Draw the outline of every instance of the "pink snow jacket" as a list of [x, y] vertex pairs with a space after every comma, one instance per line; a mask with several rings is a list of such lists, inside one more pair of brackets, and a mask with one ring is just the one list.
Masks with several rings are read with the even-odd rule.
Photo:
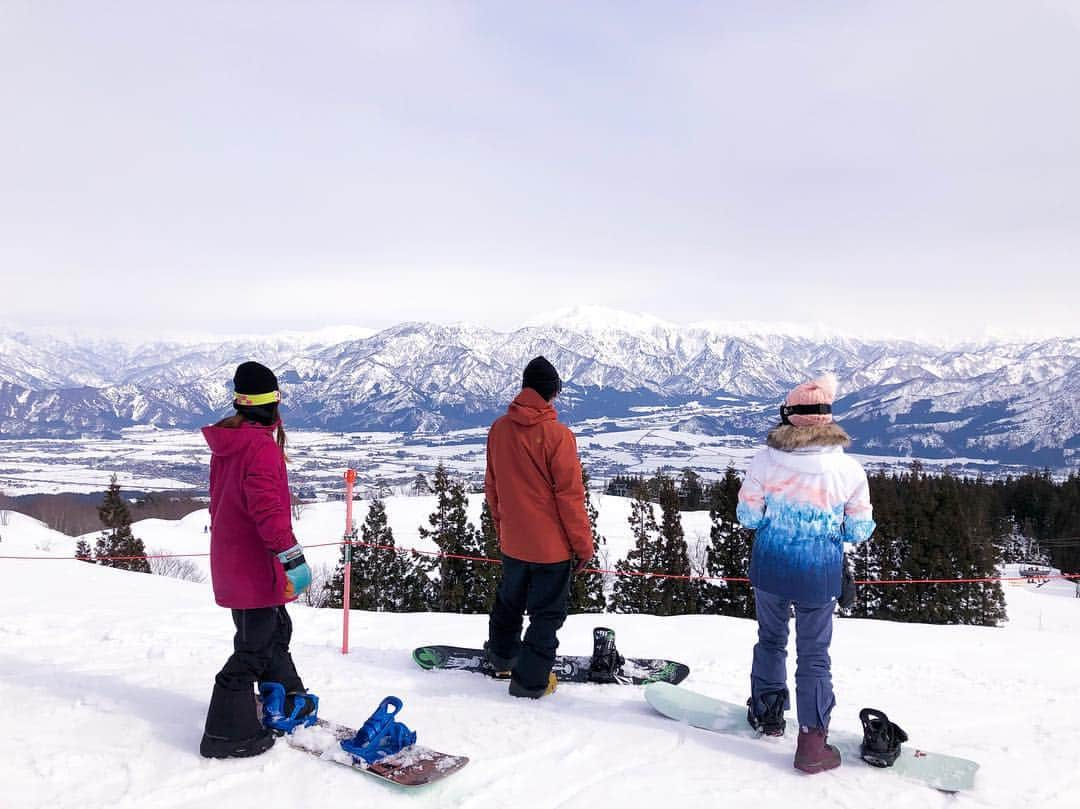
[[235, 609], [246, 609], [279, 606], [290, 600], [285, 597], [286, 575], [276, 555], [296, 544], [291, 522], [290, 498], [283, 455], [274, 438], [274, 428], [245, 421], [238, 427], [229, 427], [223, 422], [203, 428], [202, 432], [212, 452], [210, 471], [211, 573], [215, 599], [218, 605]]

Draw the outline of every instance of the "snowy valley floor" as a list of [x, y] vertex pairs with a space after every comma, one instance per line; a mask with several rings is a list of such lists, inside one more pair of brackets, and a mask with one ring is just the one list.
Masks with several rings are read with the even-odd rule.
[[[0, 808], [97, 809], [335, 807], [620, 807], [719, 807], [863, 809], [867, 807], [1074, 807], [1080, 805], [1080, 650], [1080, 603], [1069, 584], [1007, 586], [1010, 622], [1001, 629], [905, 625], [841, 620], [835, 631], [833, 658], [838, 704], [833, 726], [856, 731], [858, 709], [868, 705], [886, 710], [921, 747], [975, 759], [982, 765], [974, 792], [951, 797], [851, 761], [836, 772], [807, 777], [791, 769], [792, 740], [756, 741], [701, 732], [653, 714], [636, 687], [568, 685], [538, 703], [511, 700], [502, 685], [473, 675], [422, 671], [411, 662], [410, 649], [423, 643], [480, 644], [487, 628], [485, 616], [353, 613], [351, 654], [340, 655], [340, 613], [294, 606], [294, 656], [325, 717], [356, 725], [389, 693], [405, 699], [403, 718], [427, 745], [473, 758], [466, 769], [442, 783], [410, 794], [354, 772], [312, 759], [280, 743], [260, 758], [230, 761], [203, 761], [197, 751], [213, 677], [231, 649], [229, 612], [213, 605], [209, 586], [110, 570], [71, 561], [0, 561], [0, 683], [5, 721], [0, 740]], [[755, 623], [726, 617], [572, 616], [561, 634], [563, 652], [588, 654], [593, 625], [612, 625], [624, 654], [676, 658], [692, 667], [686, 685], [727, 700], [744, 701]], [[0, 555], [20, 546], [16, 526], [5, 529]]]

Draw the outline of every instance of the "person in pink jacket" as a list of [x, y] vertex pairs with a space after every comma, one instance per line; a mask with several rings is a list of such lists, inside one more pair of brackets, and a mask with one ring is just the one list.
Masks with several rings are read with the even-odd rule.
[[[210, 472], [211, 574], [216, 604], [231, 609], [235, 631], [233, 653], [216, 677], [200, 749], [204, 757], [221, 758], [258, 755], [273, 746], [274, 733], [288, 728], [281, 724], [282, 717], [300, 718], [311, 715], [317, 702], [307, 694], [288, 649], [293, 626], [284, 606], [309, 587], [312, 575], [292, 529], [284, 449], [285, 436], [278, 413], [280, 395], [277, 379], [271, 370], [256, 362], [245, 362], [237, 368], [234, 378], [236, 414], [202, 430], [212, 453]], [[279, 706], [260, 717], [252, 686], [258, 682], [265, 702], [280, 694]]]

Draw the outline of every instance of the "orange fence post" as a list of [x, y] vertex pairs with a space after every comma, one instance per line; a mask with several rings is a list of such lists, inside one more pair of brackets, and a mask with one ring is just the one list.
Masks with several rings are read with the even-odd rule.
[[352, 510], [353, 506], [353, 489], [357, 476], [356, 470], [348, 469], [344, 475], [346, 487], [345, 499], [346, 511], [344, 542], [343, 611], [343, 627], [342, 654], [348, 654], [350, 605], [351, 597], [350, 589], [351, 579], [351, 561], [353, 545], [357, 535], [353, 522]]

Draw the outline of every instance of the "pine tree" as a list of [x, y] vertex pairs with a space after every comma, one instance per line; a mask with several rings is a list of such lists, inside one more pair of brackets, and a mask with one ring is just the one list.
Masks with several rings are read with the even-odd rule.
[[[472, 574], [466, 606], [468, 612], [489, 613], [494, 605], [501, 567], [497, 563], [477, 562], [472, 565]], [[473, 544], [480, 557], [488, 559], [500, 559], [500, 548], [494, 521], [485, 497], [481, 509], [480, 528], [475, 533]]]
[[[352, 556], [350, 566], [350, 609], [372, 611], [392, 611], [396, 608], [399, 598], [401, 572], [396, 551], [386, 549], [395, 547], [392, 530], [388, 526], [385, 505], [381, 499], [375, 497], [370, 503], [361, 531], [360, 542], [352, 546]], [[344, 596], [344, 578], [345, 556], [349, 549], [343, 545], [338, 563], [329, 585], [329, 605], [341, 607]]]
[[476, 609], [476, 602], [469, 597], [469, 588], [472, 583], [474, 567], [479, 563], [465, 559], [451, 557], [479, 555], [479, 542], [475, 528], [467, 520], [468, 501], [463, 484], [452, 482], [444, 465], [440, 463], [435, 472], [434, 491], [438, 499], [436, 510], [429, 517], [430, 528], [421, 527], [419, 532], [421, 536], [432, 540], [443, 555], [438, 561], [439, 578], [435, 609], [448, 612], [483, 611]]
[[[575, 575], [572, 580], [569, 602], [569, 612], [573, 614], [582, 613], [604, 612], [606, 605], [603, 574], [595, 573]], [[586, 470], [582, 466], [582, 480], [585, 491], [585, 505], [591, 527], [594, 550], [594, 560], [591, 566], [598, 566], [605, 555], [602, 550], [606, 548], [606, 539], [597, 532], [598, 510], [592, 499], [589, 487], [590, 479]]]
[[683, 469], [679, 479], [679, 486], [683, 510], [690, 511], [702, 510], [705, 503], [705, 492], [702, 482], [701, 476], [688, 467]]
[[663, 616], [697, 613], [702, 586], [700, 581], [683, 578], [691, 574], [689, 555], [681, 520], [680, 500], [674, 479], [666, 475], [657, 475], [657, 486], [661, 512], [659, 562], [658, 571], [668, 575], [658, 580], [659, 602], [654, 614]]
[[437, 595], [436, 583], [431, 580], [431, 574], [436, 565], [430, 558], [412, 551], [407, 555], [402, 555], [401, 559], [405, 572], [403, 579], [399, 612], [421, 612], [433, 610]]
[[[744, 578], [748, 576], [753, 534], [751, 530], [742, 527], [737, 521], [736, 512], [741, 481], [733, 464], [729, 464], [722, 479], [710, 487], [710, 542], [706, 556], [706, 571], [708, 576], [730, 578]], [[748, 583], [724, 581], [710, 584], [705, 591], [703, 608], [712, 613], [741, 617], [755, 617], [752, 587]]]
[[81, 561], [93, 563], [93, 554], [88, 542], [80, 539], [76, 545], [75, 558]]
[[115, 473], [111, 478], [110, 485], [104, 496], [102, 503], [98, 508], [98, 513], [104, 529], [96, 544], [96, 558], [99, 564], [129, 571], [151, 573], [144, 544], [131, 533], [131, 515], [127, 504], [120, 495], [120, 488]]
[[624, 560], [620, 560], [616, 566], [617, 576], [613, 589], [610, 604], [610, 611], [618, 613], [650, 613], [658, 603], [658, 587], [654, 577], [639, 574], [656, 570], [658, 566], [659, 531], [652, 506], [648, 499], [647, 489], [642, 485], [634, 489], [628, 521], [636, 543]]

